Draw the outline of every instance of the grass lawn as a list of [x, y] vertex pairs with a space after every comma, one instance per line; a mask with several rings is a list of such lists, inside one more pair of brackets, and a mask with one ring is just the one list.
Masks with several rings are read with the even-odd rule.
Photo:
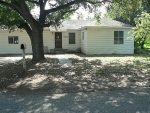
[[[150, 55], [145, 54], [127, 55], [94, 55], [74, 54], [66, 54], [65, 56], [72, 60], [72, 67], [68, 67], [67, 70], [67, 74], [66, 71], [63, 72], [63, 68], [59, 65], [59, 62], [57, 58], [55, 58], [55, 55], [48, 55], [47, 59], [46, 59], [43, 61], [38, 63], [34, 62], [29, 59], [27, 61], [27, 70], [25, 74], [25, 76], [34, 76], [35, 74], [54, 75], [54, 77], [57, 72], [53, 73], [55, 69], [56, 70], [61, 70], [62, 72], [58, 71], [60, 75], [60, 73], [66, 75], [63, 77], [71, 76], [73, 76], [68, 73], [74, 73], [74, 76], [78, 76], [79, 77], [87, 74], [91, 76], [97, 75], [98, 76], [106, 76], [117, 75], [121, 76], [125, 74], [128, 75], [139, 75], [139, 74], [144, 76], [146, 75], [150, 75]], [[2, 70], [0, 74], [4, 73], [6, 74], [2, 76], [15, 77], [21, 77], [22, 73], [22, 61], [20, 61], [15, 64], [7, 65], [2, 67]], [[16, 68], [20, 68], [21, 69], [16, 69]]]
[[139, 73], [144, 76], [146, 75], [150, 75], [150, 55], [145, 54], [131, 55], [85, 55], [81, 54], [81, 55], [74, 56], [74, 59], [73, 57], [68, 55], [72, 61], [80, 62], [80, 59], [83, 63], [84, 61], [84, 59], [91, 68], [89, 69], [92, 69], [91, 65], [92, 66], [93, 66], [96, 71], [97, 74], [98, 72], [100, 76], [104, 75], [106, 76], [117, 75], [121, 76], [125, 74], [128, 75], [138, 75]]
[[[24, 74], [21, 69], [22, 65], [21, 61], [20, 61], [15, 64], [8, 65], [4, 66], [0, 72], [1, 77], [1, 81], [5, 81], [7, 79], [16, 79], [17, 81], [10, 85], [4, 85], [6, 86], [13, 89], [18, 88], [22, 88], [24, 87], [31, 90], [38, 89], [46, 90], [47, 89], [52, 89], [54, 93], [55, 92], [56, 92], [63, 91], [68, 92], [89, 91], [97, 89], [113, 88], [120, 87], [149, 86], [150, 74], [150, 55], [146, 54], [128, 55], [94, 55], [74, 54], [65, 54], [65, 56], [69, 58], [72, 62], [72, 66], [68, 67], [63, 67], [60, 65], [58, 60], [55, 55], [47, 55], [45, 60], [40, 62], [34, 62], [30, 60], [32, 59], [27, 59], [27, 70]], [[73, 86], [73, 88], [69, 89], [65, 89], [69, 86]], [[59, 91], [58, 90], [56, 91], [59, 87]]]

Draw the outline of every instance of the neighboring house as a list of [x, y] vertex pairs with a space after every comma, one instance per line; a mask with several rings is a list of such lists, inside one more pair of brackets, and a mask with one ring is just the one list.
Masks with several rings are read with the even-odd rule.
[[[63, 22], [61, 26], [56, 29], [51, 27], [49, 28], [45, 28], [44, 31], [43, 35], [44, 45], [44, 52], [47, 53], [51, 53], [54, 48], [59, 50], [60, 48], [65, 49], [69, 51], [76, 51], [81, 49], [81, 52], [85, 54], [133, 54], [134, 52], [134, 41], [131, 37], [131, 35], [129, 32], [132, 28], [132, 26], [110, 19], [103, 19], [102, 18], [101, 23], [97, 24], [96, 21], [90, 20], [68, 20]], [[26, 32], [27, 31], [16, 31], [9, 33], [9, 31], [7, 30], [1, 30], [0, 33], [0, 54], [19, 54], [22, 52], [20, 48], [20, 44], [25, 43], [26, 45], [26, 53], [32, 53], [31, 44], [30, 38], [29, 37]]]

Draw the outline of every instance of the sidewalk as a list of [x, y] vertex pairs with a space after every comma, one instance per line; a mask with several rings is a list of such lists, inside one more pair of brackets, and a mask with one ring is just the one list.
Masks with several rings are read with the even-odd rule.
[[22, 57], [20, 56], [16, 57], [0, 57], [0, 64], [3, 64], [14, 63], [22, 59]]
[[60, 63], [60, 65], [63, 65], [60, 67], [67, 67], [72, 66], [72, 61], [68, 59], [65, 55], [61, 54], [60, 55], [56, 55], [56, 56], [58, 59]]

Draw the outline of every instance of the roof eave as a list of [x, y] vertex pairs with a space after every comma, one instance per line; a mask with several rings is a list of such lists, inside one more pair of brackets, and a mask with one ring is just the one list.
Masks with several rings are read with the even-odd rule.
[[60, 32], [67, 31], [67, 29], [58, 29], [60, 28], [56, 29], [55, 28], [53, 29], [49, 28], [50, 31], [53, 32]]
[[80, 29], [91, 28], [120, 28], [131, 29], [135, 27], [132, 27], [128, 26], [130, 27], [118, 26], [84, 26], [79, 29], [82, 30]]

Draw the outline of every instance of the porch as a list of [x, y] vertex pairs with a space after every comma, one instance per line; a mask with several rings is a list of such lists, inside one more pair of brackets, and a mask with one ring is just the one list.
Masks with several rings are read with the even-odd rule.
[[58, 54], [67, 53], [68, 51], [68, 49], [58, 48], [53, 48], [55, 49], [50, 49], [50, 53], [53, 54]]

